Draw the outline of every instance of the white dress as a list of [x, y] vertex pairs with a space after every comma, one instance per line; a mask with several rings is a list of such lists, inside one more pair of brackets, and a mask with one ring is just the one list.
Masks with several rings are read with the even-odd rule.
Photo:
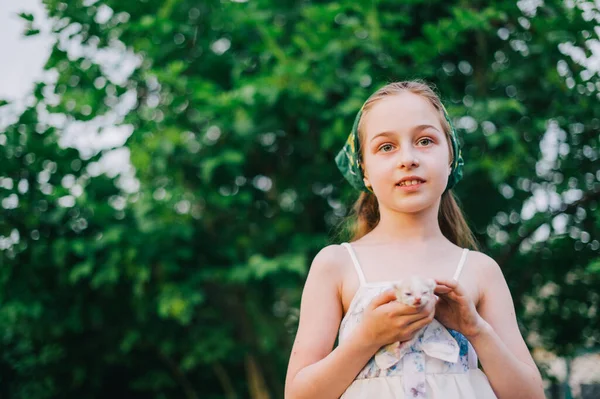
[[[417, 338], [411, 341], [410, 348], [405, 345], [391, 353], [382, 348], [372, 357], [339, 399], [359, 399], [375, 398], [380, 399], [399, 398], [460, 399], [497, 399], [486, 376], [477, 366], [477, 355], [472, 345], [460, 332], [446, 328], [435, 319], [427, 327], [420, 331]], [[365, 308], [376, 296], [391, 288], [397, 281], [390, 281], [367, 283], [352, 247], [349, 243], [341, 243], [348, 249], [360, 281], [360, 285], [340, 325], [339, 334], [339, 343], [343, 342], [362, 320]], [[469, 250], [465, 248], [453, 278], [458, 280]]]

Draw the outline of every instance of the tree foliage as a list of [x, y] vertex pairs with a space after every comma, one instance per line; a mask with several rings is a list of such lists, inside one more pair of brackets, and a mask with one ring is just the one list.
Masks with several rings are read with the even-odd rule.
[[[592, 2], [536, 2], [394, 1], [232, 1], [146, 0], [136, 1], [44, 0], [56, 41], [45, 68], [56, 73], [56, 80], [36, 84], [34, 103], [0, 134], [0, 346], [0, 396], [19, 398], [87, 398], [126, 393], [129, 397], [254, 398], [281, 397], [303, 280], [317, 250], [335, 240], [333, 235], [356, 195], [334, 167], [333, 156], [343, 144], [357, 110], [369, 94], [388, 81], [419, 78], [435, 84], [459, 130], [466, 163], [465, 178], [455, 190], [484, 250], [499, 262], [510, 286], [528, 344], [563, 354], [597, 344], [600, 334], [598, 319], [600, 180], [597, 161], [600, 126], [600, 80], [584, 63], [591, 55], [590, 44], [598, 40], [598, 11]], [[78, 150], [60, 145], [68, 133], [95, 124], [108, 131], [104, 124], [121, 126], [130, 133], [124, 145], [135, 173], [98, 173], [102, 160], [120, 149]], [[32, 15], [22, 13], [26, 36], [39, 33]]]

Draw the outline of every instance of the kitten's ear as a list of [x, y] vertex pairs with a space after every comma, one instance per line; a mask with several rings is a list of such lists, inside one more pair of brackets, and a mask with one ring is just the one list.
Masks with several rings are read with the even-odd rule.
[[437, 285], [434, 279], [429, 279], [431, 278], [427, 279], [427, 286], [433, 290], [434, 288], [435, 290], [436, 285]]

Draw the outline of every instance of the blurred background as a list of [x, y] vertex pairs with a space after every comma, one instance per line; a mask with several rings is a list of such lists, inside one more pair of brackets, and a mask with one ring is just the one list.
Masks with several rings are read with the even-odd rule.
[[466, 164], [465, 178], [455, 189], [483, 251], [499, 262], [513, 295], [522, 332], [544, 376], [549, 398], [600, 398], [600, 209], [600, 77], [600, 1], [478, 1], [154, 0], [125, 1], [67, 0], [0, 0], [0, 398], [282, 398], [287, 363], [297, 324], [300, 295], [312, 258], [325, 245], [342, 241], [339, 228], [357, 195], [337, 170], [333, 159], [347, 137], [357, 110], [370, 93], [390, 81], [420, 78], [435, 84], [459, 132]]

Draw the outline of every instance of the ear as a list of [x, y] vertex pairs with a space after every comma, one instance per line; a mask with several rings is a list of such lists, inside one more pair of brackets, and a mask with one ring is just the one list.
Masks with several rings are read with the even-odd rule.
[[363, 175], [363, 182], [366, 187], [371, 187], [371, 185], [367, 174], [363, 164], [361, 164], [361, 168]]
[[427, 281], [427, 286], [433, 290], [434, 290], [437, 284], [436, 284], [435, 280], [428, 278]]

